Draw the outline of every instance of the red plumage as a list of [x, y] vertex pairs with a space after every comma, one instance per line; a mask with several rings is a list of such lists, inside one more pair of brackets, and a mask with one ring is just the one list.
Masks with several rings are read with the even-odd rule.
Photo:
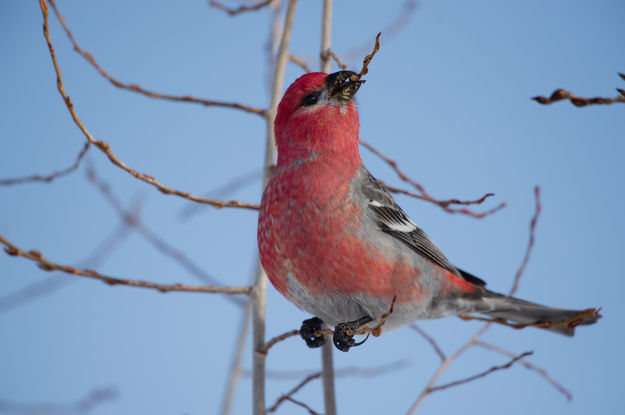
[[[278, 152], [278, 161], [275, 172], [264, 191], [259, 217], [258, 240], [261, 261], [272, 284], [297, 306], [319, 317], [331, 326], [369, 318], [374, 325], [396, 299], [394, 311], [387, 319], [384, 328], [392, 328], [412, 320], [475, 312], [511, 319], [518, 322], [563, 321], [574, 317], [578, 311], [548, 308], [488, 291], [481, 280], [459, 272], [445, 257], [418, 226], [409, 219], [384, 188], [373, 178], [362, 164], [358, 146], [359, 121], [356, 106], [352, 99], [361, 83], [349, 80], [350, 72], [339, 72], [334, 74], [314, 73], [303, 75], [289, 87], [279, 105], [274, 125]], [[572, 328], [554, 327], [555, 331], [572, 334]], [[589, 317], [584, 323], [593, 323], [597, 317]]]

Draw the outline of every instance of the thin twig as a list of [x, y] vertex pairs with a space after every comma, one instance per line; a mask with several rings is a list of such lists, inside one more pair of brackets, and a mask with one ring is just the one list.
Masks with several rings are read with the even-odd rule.
[[[616, 87], [616, 89], [619, 95], [613, 98], [605, 98], [601, 97], [587, 98], [576, 95], [563, 89], [556, 89], [549, 98], [542, 96], [538, 96], [531, 98], [541, 104], [548, 105], [563, 100], [569, 100], [575, 107], [583, 107], [591, 105], [605, 105], [615, 103], [625, 103], [625, 90]], [[619, 77], [625, 81], [625, 74], [622, 73], [618, 73]]]
[[309, 414], [310, 415], [322, 415], [315, 411], [306, 404], [305, 403], [295, 399], [291, 397], [286, 397], [285, 400], [293, 403], [307, 410]]
[[446, 361], [446, 357], [442, 350], [438, 344], [429, 334], [419, 327], [416, 323], [411, 323], [410, 327], [423, 337], [432, 347], [436, 353], [441, 359], [442, 361]]
[[71, 166], [61, 170], [59, 170], [47, 175], [33, 175], [25, 177], [14, 178], [4, 179], [0, 179], [0, 185], [10, 185], [21, 184], [29, 182], [44, 182], [49, 183], [58, 178], [69, 174], [76, 170], [84, 157], [90, 146], [90, 142], [86, 142], [76, 158], [74, 162]]
[[87, 413], [93, 410], [98, 406], [105, 402], [113, 400], [117, 397], [117, 392], [111, 388], [99, 388], [91, 391], [84, 397], [76, 402], [68, 403], [44, 403], [36, 404], [11, 402], [0, 398], [0, 412], [4, 412], [19, 415], [39, 415], [68, 414], [77, 413], [82, 414]]
[[[211, 190], [203, 193], [203, 197], [217, 198], [222, 199], [229, 197], [241, 189], [263, 180], [261, 176], [263, 169], [256, 168], [252, 170], [237, 176]], [[182, 220], [186, 220], [198, 213], [211, 208], [201, 204], [188, 204], [180, 210], [179, 217]]]
[[309, 375], [288, 392], [277, 399], [277, 401], [271, 407], [267, 409], [267, 413], [275, 412], [282, 402], [286, 400], [300, 390], [306, 385], [313, 380], [317, 379], [321, 377], [321, 372], [317, 372]]
[[254, 4], [248, 6], [246, 5], [242, 5], [235, 9], [229, 8], [218, 1], [214, 0], [209, 0], [209, 5], [218, 9], [222, 10], [227, 13], [231, 16], [234, 16], [244, 12], [255, 11], [259, 10], [269, 5], [273, 0], [264, 0]]
[[342, 62], [340, 58], [335, 52], [330, 49], [325, 49], [327, 50], [322, 51], [321, 55], [322, 59], [326, 58], [329, 62], [331, 57], [343, 71], [347, 69], [347, 65]]
[[[456, 198], [449, 199], [445, 200], [436, 200], [435, 203], [442, 207], [446, 207], [453, 204], [456, 205], [467, 205], [480, 204], [484, 202], [487, 198], [494, 196], [494, 193], [487, 193], [478, 199], [472, 200], [460, 200]], [[389, 192], [399, 194], [403, 194], [418, 199], [432, 202], [431, 198], [413, 193], [406, 190], [389, 185], [385, 182], [381, 180], [378, 180]], [[499, 206], [494, 209], [499, 209]]]
[[155, 187], [164, 194], [171, 194], [200, 203], [208, 204], [216, 208], [229, 207], [234, 207], [258, 210], [258, 205], [240, 202], [235, 200], [229, 202], [204, 198], [166, 186], [153, 177], [149, 175], [138, 172], [127, 165], [122, 161], [112, 152], [108, 143], [104, 141], [95, 139], [92, 135], [86, 128], [74, 110], [74, 105], [72, 101], [65, 91], [60, 69], [50, 37], [48, 18], [48, 9], [45, 0], [39, 0], [44, 22], [43, 28], [44, 36], [47, 42], [53, 64], [57, 77], [57, 88], [63, 99], [65, 104], [71, 115], [75, 123], [85, 136], [87, 140], [105, 154], [113, 164], [127, 172], [136, 178], [150, 184]]
[[62, 26], [66, 34], [73, 45], [75, 51], [85, 59], [106, 79], [112, 84], [119, 88], [132, 91], [152, 98], [172, 101], [193, 103], [200, 104], [204, 106], [213, 106], [231, 108], [241, 110], [249, 113], [253, 113], [261, 116], [265, 116], [265, 110], [243, 104], [198, 98], [190, 95], [180, 96], [168, 94], [163, 94], [145, 89], [138, 85], [126, 83], [120, 81], [109, 74], [100, 66], [92, 55], [80, 47], [69, 28], [64, 18], [60, 13], [57, 8], [54, 0], [47, 0]]
[[[335, 377], [373, 377], [380, 376], [397, 371], [405, 369], [409, 366], [410, 362], [406, 360], [398, 360], [392, 362], [371, 367], [352, 366], [340, 368], [335, 370]], [[268, 370], [266, 373], [267, 379], [276, 379], [280, 380], [293, 379], [300, 379], [315, 371], [315, 369], [303, 370]], [[250, 377], [252, 373], [248, 370], [242, 370], [242, 376]]]
[[[572, 398], [572, 393], [561, 385], [561, 384], [554, 379], [549, 376], [545, 369], [534, 365], [527, 361], [522, 359], [518, 362], [529, 370], [536, 372], [561, 393], [570, 401]], [[487, 349], [507, 356], [513, 358], [515, 354], [503, 348], [493, 344], [478, 340], [473, 344]]]
[[124, 279], [105, 275], [89, 269], [82, 269], [76, 268], [66, 265], [61, 265], [46, 259], [40, 252], [35, 250], [27, 251], [22, 250], [0, 235], [0, 243], [6, 246], [4, 250], [8, 255], [24, 257], [38, 264], [39, 268], [45, 271], [60, 271], [68, 274], [95, 279], [102, 281], [109, 285], [121, 285], [152, 289], [165, 293], [174, 291], [185, 292], [220, 293], [229, 294], [244, 294], [248, 295], [252, 292], [252, 287], [191, 286], [182, 284], [161, 284], [138, 280]]
[[310, 73], [311, 71], [310, 67], [308, 65], [304, 59], [298, 57], [291, 54], [289, 56], [289, 60], [294, 63], [301, 67], [306, 73]]
[[12, 293], [0, 297], [0, 313], [6, 312], [26, 304], [43, 296], [49, 295], [66, 286], [76, 280], [59, 277], [57, 278], [49, 278], [41, 280], [38, 280]]
[[524, 257], [520, 266], [515, 274], [513, 284], [508, 294], [511, 296], [515, 294], [518, 289], [520, 279], [523, 274], [526, 267], [529, 261], [532, 249], [534, 245], [535, 239], [535, 230], [538, 219], [540, 215], [541, 210], [540, 195], [540, 190], [539, 186], [535, 186], [534, 190], [535, 204], [535, 212], [530, 222], [529, 229], [529, 240], [526, 249]]
[[380, 48], [380, 45], [379, 40], [382, 33], [380, 31], [376, 36], [374, 45], [373, 49], [371, 53], [365, 56], [363, 60], [363, 65], [359, 73], [356, 77], [359, 79], [368, 73], [368, 67], [371, 62], [372, 61], [374, 56], [376, 55]]
[[458, 317], [464, 320], [474, 320], [503, 325], [515, 329], [522, 329], [528, 327], [536, 327], [546, 329], [554, 327], [574, 328], [583, 323], [584, 320], [589, 317], [599, 317], [600, 309], [589, 308], [581, 311], [574, 317], [564, 321], [556, 322], [547, 321], [528, 323], [511, 323], [503, 318], [491, 318], [468, 315], [458, 315]]
[[510, 368], [514, 363], [524, 358], [533, 354], [533, 352], [529, 351], [521, 354], [515, 357], [504, 365], [494, 366], [487, 370], [472, 376], [452, 382], [438, 386], [433, 387], [428, 390], [428, 394], [429, 393], [446, 389], [470, 382], [475, 380], [486, 376], [496, 371]]
[[467, 205], [480, 204], [489, 197], [494, 194], [490, 193], [486, 194], [480, 198], [475, 200], [463, 201], [456, 199], [438, 200], [429, 195], [422, 185], [408, 177], [398, 166], [396, 162], [385, 155], [370, 144], [360, 139], [360, 144], [387, 163], [395, 172], [401, 180], [413, 186], [420, 194], [419, 195], [400, 189], [388, 186], [389, 190], [392, 191], [421, 199], [437, 205], [447, 212], [452, 213], [457, 213], [464, 214], [479, 219], [494, 213], [506, 206], [505, 201], [494, 208], [483, 212], [474, 212], [465, 208], [453, 208], [449, 205]]
[[261, 353], [266, 355], [269, 349], [277, 343], [291, 337], [299, 335], [300, 331], [295, 329], [290, 331], [277, 336], [276, 336], [265, 343], [261, 348], [257, 349], [257, 353]]
[[[48, 295], [76, 281], [76, 279], [59, 276], [55, 278], [47, 278], [33, 283], [13, 293], [0, 297], [0, 313], [5, 312], [25, 304], [46, 295]], [[129, 233], [129, 229], [126, 223], [121, 223], [113, 232], [102, 240], [85, 259], [78, 262], [84, 264], [88, 267], [97, 267], [107, 256], [112, 254], [116, 249], [122, 246], [122, 240], [126, 238]]]
[[229, 415], [231, 412], [232, 403], [236, 394], [236, 388], [239, 380], [242, 375], [241, 364], [245, 349], [244, 347], [247, 339], [249, 325], [251, 318], [251, 301], [248, 300], [245, 304], [242, 315], [238, 334], [237, 338], [238, 338], [234, 351], [227, 383], [226, 392], [224, 393], [221, 408], [220, 415]]

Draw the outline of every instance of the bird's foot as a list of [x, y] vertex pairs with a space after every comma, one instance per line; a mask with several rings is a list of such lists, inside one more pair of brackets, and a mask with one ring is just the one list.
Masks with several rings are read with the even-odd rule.
[[333, 342], [337, 349], [341, 351], [346, 352], [352, 347], [358, 346], [362, 344], [367, 340], [368, 336], [362, 341], [357, 344], [353, 338], [356, 330], [365, 324], [373, 320], [370, 316], [366, 316], [354, 321], [345, 323], [341, 323], [335, 326], [333, 338]]
[[302, 325], [300, 329], [300, 336], [304, 339], [306, 343], [309, 348], [317, 348], [323, 346], [325, 343], [326, 339], [324, 335], [316, 336], [315, 333], [323, 329], [323, 321], [317, 317], [313, 317], [313, 318], [303, 321]]

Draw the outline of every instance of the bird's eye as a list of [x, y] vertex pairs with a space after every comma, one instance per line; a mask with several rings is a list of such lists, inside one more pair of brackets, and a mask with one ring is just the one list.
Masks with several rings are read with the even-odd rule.
[[317, 103], [318, 99], [318, 95], [317, 93], [313, 93], [308, 95], [303, 98], [302, 103], [303, 106], [311, 106]]

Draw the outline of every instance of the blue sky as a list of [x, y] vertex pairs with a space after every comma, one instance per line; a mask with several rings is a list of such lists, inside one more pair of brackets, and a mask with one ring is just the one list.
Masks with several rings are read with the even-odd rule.
[[[625, 376], [622, 293], [625, 289], [621, 260], [625, 241], [625, 220], [622, 216], [625, 143], [623, 129], [625, 105], [577, 108], [565, 102], [543, 107], [529, 99], [561, 87], [584, 96], [616, 96], [615, 87], [625, 88], [616, 72], [624, 72], [625, 4], [620, 1], [561, 1], [545, 2], [421, 1], [402, 30], [382, 37], [382, 46], [358, 95], [362, 137], [387, 154], [435, 197], [471, 199], [493, 191], [485, 209], [505, 201], [508, 207], [482, 220], [446, 213], [435, 206], [401, 196], [397, 200], [455, 264], [485, 279], [493, 291], [508, 291], [527, 244], [529, 222], [534, 210], [533, 186], [541, 185], [543, 210], [536, 230], [536, 243], [517, 296], [561, 308], [603, 307], [604, 318], [595, 326], [581, 328], [573, 339], [533, 329], [492, 328], [483, 339], [518, 353], [534, 350], [529, 362], [543, 368], [575, 397], [569, 402], [539, 375], [518, 365], [463, 386], [430, 395], [417, 413], [616, 413], [621, 407]], [[218, 414], [242, 313], [239, 307], [220, 295], [151, 292], [43, 272], [25, 259], [0, 256], [0, 400], [29, 403], [77, 401], [95, 388], [114, 387], [117, 397], [94, 408], [91, 413]], [[52, 182], [0, 187], [0, 233], [23, 249], [37, 249], [56, 262], [93, 268], [110, 275], [168, 283], [200, 284], [180, 264], [163, 255], [133, 229], [113, 239], [113, 248], [101, 244], [120, 229], [119, 215], [85, 176], [90, 165], [128, 209], [138, 209], [144, 226], [183, 252], [209, 274], [227, 285], [248, 285], [256, 266], [256, 212], [205, 207], [182, 219], [192, 202], [164, 194], [122, 172], [92, 147], [77, 172]], [[57, 4], [79, 42], [116, 78], [159, 91], [267, 106], [269, 89], [264, 49], [271, 19], [267, 9], [232, 18], [202, 2], [72, 1]], [[177, 188], [201, 195], [219, 188], [233, 179], [260, 170], [264, 151], [263, 118], [234, 110], [154, 100], [113, 87], [74, 51], [52, 15], [51, 32], [68, 93], [87, 128], [131, 166]], [[37, 1], [4, 2], [0, 6], [0, 45], [3, 85], [0, 100], [0, 179], [47, 172], [70, 166], [85, 140], [72, 121], [56, 89], [54, 73], [41, 30], [42, 20]], [[400, 362], [398, 369], [375, 376], [339, 377], [336, 381], [339, 413], [405, 413], [440, 363], [428, 343], [407, 327], [378, 337], [347, 353], [335, 352], [335, 368], [372, 368]], [[357, 4], [335, 1], [332, 48], [356, 69], [376, 34], [401, 14], [402, 3], [363, 1]], [[269, 378], [267, 388], [268, 405], [319, 366], [320, 355], [295, 338], [274, 346], [267, 360], [268, 370], [298, 372], [288, 379]], [[321, 2], [299, 2], [290, 51], [318, 68]], [[449, 355], [479, 329], [480, 323], [451, 318], [419, 323]], [[269, 287], [266, 331], [269, 337], [291, 330], [308, 317]], [[472, 375], [509, 359], [474, 347], [453, 364], [440, 379], [443, 383]], [[212, 196], [258, 203], [261, 193], [260, 179], [249, 179], [233, 192], [212, 192]], [[374, 175], [394, 185], [403, 185], [388, 166], [363, 149], [363, 159]], [[245, 376], [239, 385], [233, 413], [250, 413], [251, 381]], [[47, 294], [17, 305], [9, 301], [24, 288], [50, 280]], [[323, 413], [320, 383], [311, 383], [295, 397]], [[287, 69], [284, 88], [303, 71], [292, 63]], [[306, 413], [286, 402], [281, 413]], [[242, 367], [251, 368], [249, 341]]]

